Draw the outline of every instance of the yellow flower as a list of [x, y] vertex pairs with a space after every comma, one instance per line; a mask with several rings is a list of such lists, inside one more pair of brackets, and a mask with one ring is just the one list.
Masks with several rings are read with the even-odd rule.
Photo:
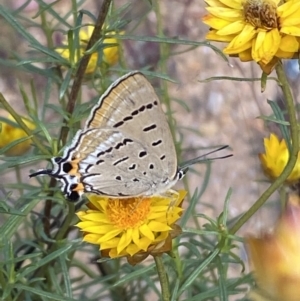
[[229, 43], [223, 52], [232, 56], [238, 56], [243, 61], [255, 60], [266, 73], [270, 73], [277, 62], [279, 58], [292, 58], [295, 54], [299, 52], [300, 22], [300, 0], [291, 0], [283, 3], [279, 0], [206, 0], [208, 15], [204, 16], [203, 22], [211, 27], [211, 28], [205, 39], [216, 41]]
[[[250, 259], [255, 273], [254, 275], [257, 281], [260, 291], [268, 300], [275, 301], [299, 301], [300, 291], [300, 258], [299, 254], [300, 246], [300, 214], [299, 197], [295, 195], [291, 195], [285, 212], [283, 214], [279, 220], [275, 228], [274, 233], [270, 234], [264, 234], [261, 238], [249, 237], [247, 241]], [[257, 296], [251, 300], [261, 300]]]
[[[2, 148], [17, 140], [22, 138], [27, 137], [27, 135], [21, 128], [17, 126], [13, 126], [9, 123], [1, 122], [2, 126], [0, 136], [0, 148]], [[23, 154], [28, 151], [31, 145], [31, 139], [28, 139], [14, 146], [6, 151], [5, 154], [9, 156], [18, 156]], [[32, 130], [35, 129], [35, 125], [31, 122], [28, 120], [22, 117], [22, 121], [26, 124], [28, 128]], [[15, 123], [15, 119], [10, 115], [6, 118]]]
[[[259, 158], [261, 162], [262, 167], [265, 173], [273, 180], [280, 176], [283, 170], [288, 162], [289, 158], [289, 151], [287, 147], [286, 143], [284, 139], [279, 141], [278, 137], [274, 134], [270, 134], [270, 139], [266, 138], [264, 139], [265, 153], [259, 154]], [[293, 170], [289, 176], [286, 181], [289, 183], [292, 183], [300, 179], [300, 153], [299, 151], [297, 161], [295, 166]]]
[[[103, 49], [103, 61], [107, 64], [112, 66], [118, 62], [119, 56], [119, 50], [118, 43], [117, 39], [113, 38], [107, 38], [102, 42], [105, 44], [116, 44], [116, 46], [107, 47]], [[88, 42], [89, 41], [94, 29], [94, 26], [90, 25], [80, 29], [79, 33], [80, 45], [80, 58], [83, 56]], [[95, 52], [91, 54], [89, 62], [86, 70], [86, 74], [93, 73], [98, 66], [98, 54], [99, 53]], [[63, 57], [68, 60], [70, 59], [70, 52], [68, 48], [57, 48], [56, 51]], [[79, 59], [78, 58], [77, 52], [75, 49], [75, 63], [77, 63]], [[113, 35], [116, 33], [113, 31], [107, 34]], [[63, 45], [67, 45], [67, 40], [63, 41]]]
[[136, 255], [140, 256], [165, 252], [164, 248], [168, 245], [174, 235], [173, 231], [180, 232], [174, 223], [180, 218], [182, 211], [181, 204], [186, 194], [185, 190], [178, 193], [170, 193], [166, 196], [139, 197], [124, 199], [112, 199], [105, 197], [94, 195], [89, 196], [88, 210], [78, 212], [77, 215], [81, 221], [77, 225], [84, 233], [84, 241], [94, 244], [99, 245], [102, 255], [113, 258], [123, 256], [132, 257]]

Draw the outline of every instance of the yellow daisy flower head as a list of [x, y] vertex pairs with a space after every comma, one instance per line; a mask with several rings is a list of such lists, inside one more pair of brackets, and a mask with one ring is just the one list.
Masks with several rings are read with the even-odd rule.
[[[105, 44], [115, 44], [115, 46], [106, 47], [102, 50], [103, 52], [102, 57], [104, 62], [110, 66], [114, 65], [118, 62], [119, 56], [119, 51], [118, 40], [115, 38], [107, 38], [102, 42]], [[78, 59], [78, 53], [79, 52], [75, 51], [74, 63], [77, 63], [79, 59], [83, 56], [86, 49], [87, 44], [89, 41], [94, 29], [94, 25], [88, 25], [90, 26], [82, 27], [79, 32], [80, 48], [79, 54], [80, 56]], [[88, 65], [86, 69], [86, 74], [93, 73], [98, 66], [98, 53], [94, 51], [91, 55]], [[70, 59], [70, 52], [68, 48], [56, 48], [56, 52], [57, 52], [64, 58], [68, 60]], [[111, 31], [111, 32], [106, 33], [110, 35], [114, 35], [116, 31]], [[63, 45], [67, 45], [67, 40], [63, 40]]]
[[[27, 137], [27, 135], [20, 127], [11, 125], [10, 123], [1, 122], [0, 143], [0, 148], [2, 148], [17, 140], [22, 138]], [[31, 139], [28, 139], [14, 146], [6, 151], [5, 154], [8, 156], [19, 156], [27, 152], [29, 149], [31, 145]], [[28, 119], [22, 118], [22, 120], [26, 125], [31, 130], [35, 129], [35, 125], [30, 121]], [[13, 122], [15, 122], [15, 120], [11, 115], [7, 115], [7, 119]]]
[[171, 250], [171, 241], [174, 236], [180, 234], [180, 227], [174, 224], [180, 217], [182, 213], [181, 205], [186, 194], [185, 190], [178, 193], [170, 193], [166, 196], [162, 196], [140, 197], [124, 199], [111, 199], [107, 197], [92, 195], [88, 196], [89, 201], [87, 211], [78, 211], [77, 215], [81, 221], [77, 225], [84, 233], [83, 240], [100, 246], [102, 256], [112, 258], [126, 256], [130, 263], [136, 263], [142, 260], [150, 254], [155, 255]]
[[[280, 142], [278, 137], [274, 134], [270, 134], [270, 138], [264, 138], [265, 153], [259, 154], [259, 158], [261, 162], [262, 167], [266, 175], [270, 177], [273, 180], [280, 176], [282, 172], [287, 164], [289, 159], [289, 151], [286, 144], [285, 140], [283, 138]], [[295, 182], [300, 179], [300, 153], [299, 151], [297, 161], [295, 166], [292, 172], [287, 179], [287, 183], [291, 183]]]
[[277, 62], [281, 58], [292, 58], [299, 52], [300, 22], [300, 0], [283, 1], [277, 0], [205, 0], [209, 14], [203, 17], [204, 23], [210, 26], [210, 30], [205, 39], [216, 41], [229, 43], [222, 52], [231, 56], [238, 56], [243, 61], [249, 61], [253, 60], [260, 64], [263, 71], [269, 74]]
[[[269, 297], [265, 300], [281, 301], [285, 300], [292, 301], [298, 301], [300, 294], [300, 258], [299, 254], [300, 244], [300, 204], [298, 195], [290, 195], [285, 211], [277, 222], [273, 233], [265, 233], [258, 237], [251, 236], [246, 239], [250, 261], [254, 271], [254, 276], [257, 282], [259, 290], [257, 293], [261, 292], [264, 296]], [[259, 299], [251, 298], [251, 300], [263, 300]]]

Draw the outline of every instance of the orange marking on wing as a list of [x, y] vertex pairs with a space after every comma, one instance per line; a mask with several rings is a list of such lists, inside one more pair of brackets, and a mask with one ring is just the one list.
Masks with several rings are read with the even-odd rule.
[[75, 159], [70, 162], [71, 166], [72, 164], [72, 168], [68, 173], [68, 174], [79, 177], [81, 176], [78, 172], [78, 165], [81, 160], [78, 158]]
[[82, 191], [83, 192], [84, 191], [84, 187], [82, 183], [78, 183], [76, 187], [76, 188], [73, 189], [73, 191]]

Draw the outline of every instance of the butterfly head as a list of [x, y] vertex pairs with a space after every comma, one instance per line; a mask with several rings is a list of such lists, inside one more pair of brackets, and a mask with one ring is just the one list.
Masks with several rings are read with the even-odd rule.
[[56, 157], [51, 160], [53, 165], [53, 169], [42, 169], [34, 173], [32, 173], [28, 176], [31, 178], [36, 176], [47, 175], [54, 178], [62, 183], [61, 189], [66, 198], [71, 201], [74, 202], [80, 199], [80, 198], [83, 193], [84, 189], [83, 185], [79, 182], [80, 176], [77, 172], [78, 171], [77, 164], [76, 160], [71, 161], [67, 161], [61, 157]]

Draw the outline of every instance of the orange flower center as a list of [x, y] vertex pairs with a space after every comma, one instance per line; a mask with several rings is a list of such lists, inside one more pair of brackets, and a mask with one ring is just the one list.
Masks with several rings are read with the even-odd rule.
[[260, 28], [270, 30], [278, 27], [277, 13], [276, 14], [277, 7], [275, 3], [271, 0], [248, 0], [243, 3], [244, 15], [245, 21], [249, 23], [256, 28]]
[[129, 198], [127, 199], [109, 199], [107, 207], [107, 215], [110, 221], [116, 226], [122, 229], [134, 228], [142, 224], [147, 218], [150, 212], [151, 198]]

